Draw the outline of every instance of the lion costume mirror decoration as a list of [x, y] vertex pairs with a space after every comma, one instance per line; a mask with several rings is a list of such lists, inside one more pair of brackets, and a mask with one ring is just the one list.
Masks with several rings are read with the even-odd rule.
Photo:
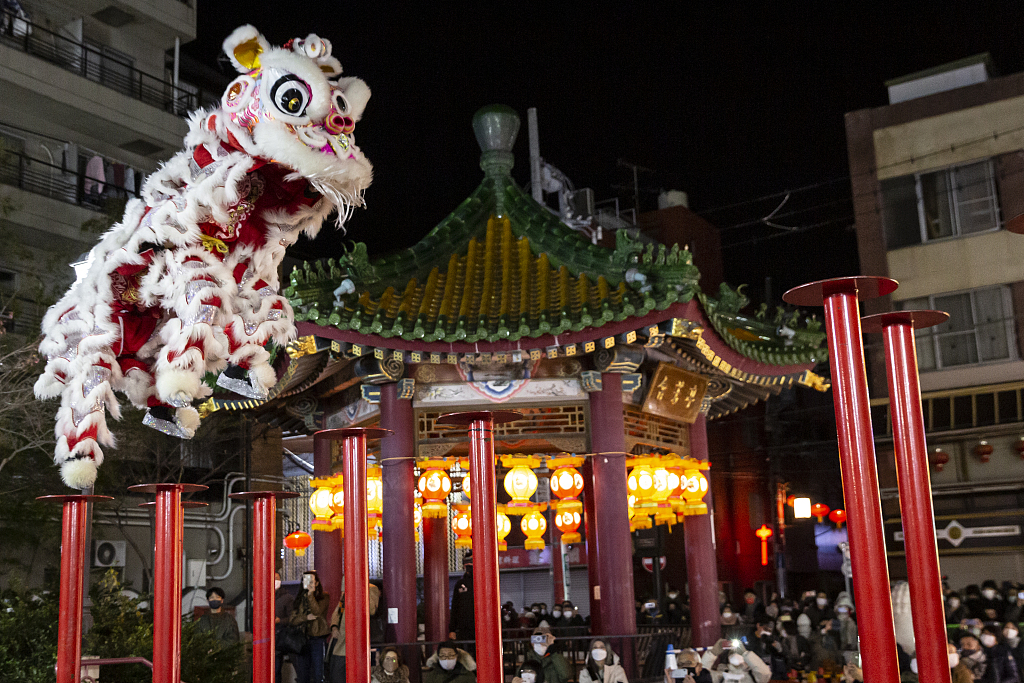
[[372, 180], [372, 167], [354, 143], [352, 132], [370, 97], [370, 89], [358, 78], [345, 77], [328, 41], [313, 34], [273, 48], [254, 27], [238, 27], [224, 42], [224, 51], [240, 74], [224, 92], [219, 109], [192, 113], [184, 148], [145, 181], [140, 199], [129, 201], [123, 219], [105, 234], [89, 254], [88, 270], [44, 317], [41, 350], [49, 359], [34, 388], [38, 398], [62, 397], [56, 420], [56, 456], [64, 482], [73, 489], [91, 487], [104, 456], [100, 446], [115, 446], [104, 412], [121, 417], [115, 391], [123, 392], [136, 407], [148, 409], [143, 423], [181, 438], [192, 438], [200, 420], [193, 403], [213, 393], [203, 380], [207, 372], [220, 373], [216, 384], [250, 398], [263, 398], [276, 380], [265, 345], [271, 340], [282, 345], [294, 337], [293, 312], [278, 290], [278, 269], [287, 248], [303, 233], [314, 238], [330, 213], [336, 209], [340, 228]]

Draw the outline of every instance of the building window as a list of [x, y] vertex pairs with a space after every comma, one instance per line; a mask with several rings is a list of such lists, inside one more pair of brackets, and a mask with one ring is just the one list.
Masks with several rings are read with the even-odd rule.
[[1017, 358], [1012, 303], [1009, 286], [999, 286], [956, 293], [940, 294], [900, 302], [899, 307], [904, 310], [931, 309], [947, 312], [951, 317], [940, 326], [915, 331], [919, 367], [921, 371], [936, 370], [965, 365], [1010, 360]]
[[934, 240], [960, 236], [997, 229], [1000, 225], [1000, 218], [994, 168], [991, 159], [936, 171], [889, 179], [881, 181], [883, 223], [885, 227], [887, 247], [893, 249]]

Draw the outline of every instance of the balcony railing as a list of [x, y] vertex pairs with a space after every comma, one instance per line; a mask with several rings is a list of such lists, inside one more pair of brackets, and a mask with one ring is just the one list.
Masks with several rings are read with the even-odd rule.
[[[922, 410], [927, 433], [952, 432], [983, 427], [1012, 426], [1024, 422], [1024, 381], [996, 384], [922, 393]], [[892, 435], [889, 398], [871, 399], [872, 420], [876, 438], [890, 438]]]
[[25, 20], [16, 18], [12, 13], [0, 11], [0, 44], [25, 52], [142, 102], [175, 114], [181, 114], [201, 106], [203, 102], [210, 99], [211, 94], [184, 84], [177, 85], [139, 70], [132, 64], [93, 46], [80, 43]]
[[90, 179], [83, 173], [63, 169], [59, 166], [31, 158], [23, 153], [5, 152], [0, 156], [0, 184], [16, 187], [25, 191], [95, 210], [102, 210], [106, 200], [116, 196], [138, 197], [133, 189], [114, 188], [106, 189], [103, 193], [95, 192], [86, 192], [86, 180], [92, 180], [102, 185], [108, 185], [103, 178]]

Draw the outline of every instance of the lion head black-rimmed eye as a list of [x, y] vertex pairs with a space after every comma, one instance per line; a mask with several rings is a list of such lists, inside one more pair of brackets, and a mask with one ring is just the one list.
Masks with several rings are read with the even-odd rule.
[[340, 113], [345, 114], [349, 112], [349, 104], [343, 93], [339, 90], [333, 90], [332, 96], [335, 110]]
[[293, 74], [287, 74], [278, 79], [271, 88], [270, 99], [281, 112], [290, 116], [300, 117], [304, 115], [311, 97], [309, 86], [300, 78]]

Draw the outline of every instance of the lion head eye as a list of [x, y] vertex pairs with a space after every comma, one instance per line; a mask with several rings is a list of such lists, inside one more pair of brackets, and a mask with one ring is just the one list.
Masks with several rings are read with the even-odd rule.
[[281, 113], [291, 116], [300, 117], [304, 115], [311, 98], [310, 88], [304, 81], [294, 74], [285, 74], [275, 81], [270, 91], [270, 99]]

